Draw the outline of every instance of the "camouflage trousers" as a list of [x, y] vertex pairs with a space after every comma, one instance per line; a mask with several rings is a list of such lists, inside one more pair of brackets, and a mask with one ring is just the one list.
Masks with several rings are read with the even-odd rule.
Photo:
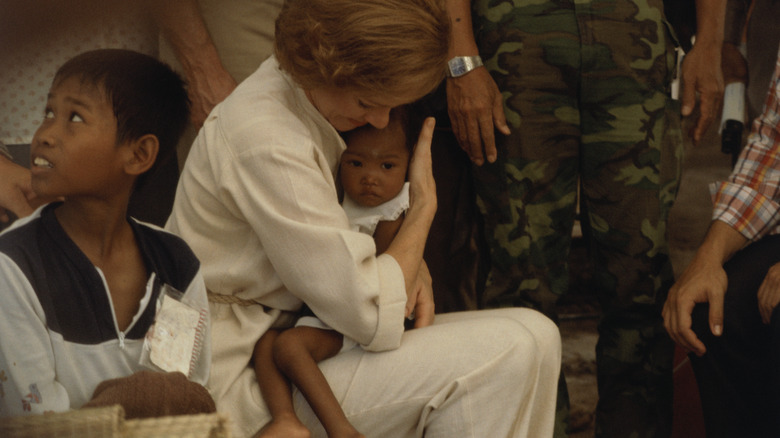
[[[557, 320], [555, 303], [569, 288], [568, 259], [579, 191], [583, 230], [594, 268], [592, 287], [602, 306], [597, 355], [599, 398], [596, 425], [596, 436], [650, 437], [670, 435], [671, 423], [673, 345], [662, 327], [661, 307], [673, 279], [666, 234], [666, 221], [678, 188], [682, 143], [678, 102], [669, 98], [676, 63], [675, 38], [663, 15], [662, 0], [477, 0], [473, 2], [475, 31], [482, 57], [501, 90], [512, 135], [498, 137], [499, 161], [475, 169], [476, 191], [484, 218], [491, 259], [491, 270], [482, 303], [484, 307], [533, 306]], [[560, 411], [565, 412], [567, 400], [561, 400]], [[557, 424], [556, 436], [566, 435]], [[558, 394], [566, 399], [565, 385]]]

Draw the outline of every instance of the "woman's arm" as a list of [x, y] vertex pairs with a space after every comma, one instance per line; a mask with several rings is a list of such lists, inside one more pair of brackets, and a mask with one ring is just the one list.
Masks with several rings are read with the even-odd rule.
[[433, 320], [433, 293], [429, 283], [421, 285], [419, 277], [425, 245], [430, 227], [437, 208], [435, 185], [432, 170], [431, 144], [435, 120], [429, 117], [424, 123], [409, 166], [410, 196], [410, 205], [402, 225], [386, 252], [397, 261], [403, 272], [408, 300], [406, 314], [416, 311], [416, 317], [422, 321]]

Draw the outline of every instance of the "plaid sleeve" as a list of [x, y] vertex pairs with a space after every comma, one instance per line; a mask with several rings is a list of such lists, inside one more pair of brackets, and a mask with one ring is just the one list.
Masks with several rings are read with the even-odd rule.
[[715, 206], [712, 219], [724, 221], [750, 240], [760, 239], [766, 235], [780, 232], [780, 53], [779, 50], [775, 71], [767, 97], [762, 115], [754, 121], [747, 145], [743, 150], [737, 163], [728, 181], [712, 184], [710, 188]]

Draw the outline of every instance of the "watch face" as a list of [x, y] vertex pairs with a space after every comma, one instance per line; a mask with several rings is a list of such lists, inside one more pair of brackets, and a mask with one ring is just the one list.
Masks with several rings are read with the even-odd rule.
[[482, 65], [481, 59], [478, 57], [456, 57], [448, 60], [448, 66], [449, 72], [451, 77], [456, 77], [461, 76]]
[[458, 59], [453, 61], [455, 61], [450, 64], [450, 69], [451, 75], [455, 77], [458, 76], [465, 74], [467, 72], [465, 63], [460, 59]]

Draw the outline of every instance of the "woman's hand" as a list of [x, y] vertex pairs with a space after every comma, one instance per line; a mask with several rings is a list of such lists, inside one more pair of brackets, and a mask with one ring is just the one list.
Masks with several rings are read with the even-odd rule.
[[435, 125], [435, 118], [429, 117], [424, 122], [419, 137], [411, 158], [408, 171], [410, 186], [410, 207], [407, 216], [414, 214], [421, 214], [432, 221], [434, 215], [437, 207], [436, 188], [432, 170], [431, 144]]
[[775, 308], [780, 301], [780, 263], [774, 265], [768, 270], [767, 274], [758, 290], [758, 305], [762, 320], [764, 324], [769, 324], [771, 320], [772, 314]]
[[413, 289], [408, 290], [408, 298], [406, 306], [406, 316], [409, 317], [414, 311], [414, 327], [419, 328], [431, 325], [434, 319], [435, 308], [432, 285], [432, 278], [425, 262], [422, 261]]
[[423, 253], [429, 230], [437, 208], [436, 189], [432, 169], [431, 144], [435, 122], [434, 118], [428, 118], [424, 123], [416, 146], [411, 159], [408, 172], [410, 184], [410, 204], [401, 227], [385, 253], [392, 256], [397, 262], [403, 273], [407, 297], [407, 317], [412, 309], [421, 314], [415, 316], [419, 319], [416, 324], [425, 325], [432, 323], [433, 303], [430, 275], [427, 271], [427, 265], [424, 269]]

